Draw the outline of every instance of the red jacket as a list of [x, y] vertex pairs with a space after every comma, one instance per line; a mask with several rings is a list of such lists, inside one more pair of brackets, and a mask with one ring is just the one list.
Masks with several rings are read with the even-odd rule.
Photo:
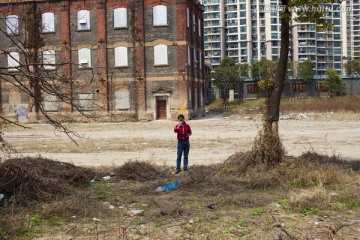
[[193, 133], [192, 132], [190, 127], [191, 126], [184, 122], [184, 124], [180, 125], [180, 126], [178, 129], [179, 124], [176, 125], [174, 129], [174, 132], [177, 133], [177, 139], [180, 141], [187, 141], [189, 140], [189, 136]]

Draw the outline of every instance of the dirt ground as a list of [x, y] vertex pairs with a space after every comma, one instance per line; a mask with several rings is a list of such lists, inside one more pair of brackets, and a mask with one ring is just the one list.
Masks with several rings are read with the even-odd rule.
[[[55, 131], [52, 127], [46, 124], [25, 124], [32, 129], [22, 129], [18, 127], [10, 126], [6, 128], [4, 138], [14, 146], [18, 153], [5, 156], [10, 157], [15, 155], [32, 156], [39, 155], [52, 159], [71, 163], [82, 166], [102, 166], [121, 165], [128, 161], [139, 160], [157, 164], [171, 166], [175, 164], [176, 152], [176, 136], [172, 130], [176, 122], [168, 120], [145, 122], [101, 123], [88, 123], [84, 124], [76, 123], [68, 124], [69, 128], [79, 134], [81, 138], [75, 138], [78, 144], [74, 144], [66, 135]], [[285, 115], [280, 122], [280, 133], [286, 150], [289, 155], [297, 156], [307, 151], [315, 151], [322, 154], [336, 154], [347, 160], [358, 160], [360, 155], [360, 114], [340, 113]], [[235, 152], [248, 151], [251, 147], [253, 140], [261, 128], [261, 114], [224, 116], [220, 114], [208, 114], [204, 119], [189, 120], [193, 133], [191, 140], [190, 165], [202, 164], [207, 165], [222, 162]]]
[[[175, 175], [170, 168], [160, 167], [165, 175], [154, 181], [137, 181], [116, 179], [117, 174], [109, 181], [98, 180], [87, 188], [64, 198], [57, 198], [52, 202], [45, 202], [21, 215], [14, 213], [15, 220], [23, 218], [29, 223], [15, 236], [23, 236], [17, 239], [117, 239], [157, 239], [161, 240], [208, 239], [356, 239], [360, 236], [360, 178], [357, 171], [342, 170], [326, 165], [312, 165], [303, 160], [297, 165], [292, 161], [280, 166], [278, 174], [274, 171], [258, 173], [255, 169], [252, 175], [244, 174], [240, 180], [238, 174], [227, 176], [223, 167], [224, 172], [211, 172], [217, 166], [193, 166], [202, 164], [207, 165], [223, 162], [235, 152], [248, 151], [262, 125], [261, 114], [234, 115], [208, 114], [205, 118], [189, 121], [193, 131], [191, 139], [190, 171]], [[108, 171], [114, 165], [122, 165], [128, 161], [139, 160], [166, 166], [175, 166], [176, 148], [176, 136], [172, 129], [177, 122], [165, 120], [142, 122], [68, 124], [69, 128], [81, 136], [75, 145], [66, 135], [57, 132], [47, 124], [25, 124], [32, 129], [23, 129], [13, 126], [7, 126], [4, 137], [19, 153], [6, 155], [7, 158], [17, 155], [30, 156], [38, 155], [82, 166], [109, 166], [109, 168], [99, 168], [99, 171]], [[280, 134], [288, 154], [296, 156], [308, 151], [329, 155], [336, 154], [347, 160], [360, 160], [360, 114], [338, 113], [314, 114], [304, 114], [282, 115], [280, 123]], [[158, 186], [175, 182], [181, 182], [177, 190], [166, 192], [155, 192]], [[285, 184], [277, 187], [260, 187], [273, 181]], [[279, 176], [295, 176], [286, 183]], [[137, 215], [132, 210], [141, 210], [141, 214]], [[299, 207], [290, 207], [295, 203], [299, 202]]]

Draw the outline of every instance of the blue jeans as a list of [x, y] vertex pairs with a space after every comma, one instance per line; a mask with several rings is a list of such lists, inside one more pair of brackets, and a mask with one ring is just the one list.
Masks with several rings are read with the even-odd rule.
[[181, 169], [181, 160], [182, 154], [184, 151], [184, 164], [183, 168], [186, 169], [188, 168], [188, 158], [190, 147], [190, 142], [188, 141], [178, 141], [177, 154], [177, 156], [176, 169], [179, 170]]

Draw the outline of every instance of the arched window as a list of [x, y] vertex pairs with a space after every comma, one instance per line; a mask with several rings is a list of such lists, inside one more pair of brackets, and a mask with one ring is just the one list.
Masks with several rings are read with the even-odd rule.
[[128, 65], [128, 51], [127, 47], [121, 46], [114, 48], [115, 56], [115, 67], [127, 67]]
[[82, 48], [78, 50], [79, 67], [82, 68], [86, 68], [91, 67], [91, 50], [87, 48]]
[[167, 7], [163, 5], [158, 5], [154, 7], [153, 8], [153, 25], [156, 26], [166, 26], [168, 24], [167, 19]]
[[127, 9], [125, 8], [118, 8], [114, 9], [114, 28], [126, 28], [128, 27], [127, 16]]
[[50, 12], [47, 12], [42, 14], [42, 32], [55, 32], [55, 26], [54, 17], [54, 13]]
[[168, 63], [168, 53], [167, 46], [163, 44], [159, 44], [159, 45], [154, 46], [154, 65], [167, 65]]
[[81, 10], [77, 12], [78, 28], [78, 30], [90, 30], [90, 11], [86, 10]]

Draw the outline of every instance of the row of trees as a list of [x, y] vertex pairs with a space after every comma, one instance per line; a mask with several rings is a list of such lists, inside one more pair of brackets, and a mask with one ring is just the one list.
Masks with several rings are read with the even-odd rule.
[[[237, 64], [232, 58], [224, 58], [214, 72], [212, 76], [214, 79], [214, 83], [221, 91], [222, 99], [226, 105], [227, 94], [230, 89], [240, 89], [245, 79], [251, 77], [257, 84], [261, 90], [268, 91], [272, 89], [274, 85], [274, 79], [276, 74], [276, 70], [278, 65], [278, 61], [273, 61], [265, 59], [254, 62], [250, 67], [247, 63]], [[327, 71], [327, 76], [323, 82], [325, 86], [329, 91], [331, 95], [341, 95], [344, 90], [344, 85], [342, 79], [336, 70], [331, 69]], [[313, 83], [315, 75], [314, 66], [309, 59], [298, 64], [296, 71], [296, 78], [300, 81], [306, 84], [307, 88], [310, 89], [309, 85]], [[357, 60], [351, 60], [344, 64], [345, 72], [352, 80], [356, 74], [360, 73], [360, 62]], [[290, 83], [290, 81], [286, 81], [286, 83]], [[288, 79], [287, 74], [286, 77]]]

